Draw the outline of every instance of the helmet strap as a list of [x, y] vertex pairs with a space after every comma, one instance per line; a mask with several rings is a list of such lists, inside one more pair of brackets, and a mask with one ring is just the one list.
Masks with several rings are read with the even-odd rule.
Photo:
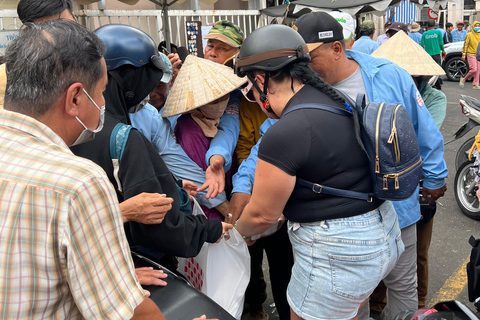
[[269, 78], [269, 72], [265, 72], [265, 79], [263, 88], [263, 92], [260, 88], [257, 83], [255, 79], [251, 74], [247, 74], [247, 76], [250, 81], [259, 94], [259, 98], [262, 103], [262, 106], [267, 112], [272, 113], [276, 115], [275, 113], [269, 104], [267, 96], [267, 90]]

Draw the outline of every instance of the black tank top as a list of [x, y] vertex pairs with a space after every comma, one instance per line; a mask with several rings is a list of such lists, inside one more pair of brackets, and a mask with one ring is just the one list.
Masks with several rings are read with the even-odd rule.
[[[352, 118], [339, 115], [324, 110], [308, 109], [301, 109], [282, 116], [278, 122], [268, 129], [261, 142], [258, 157], [288, 173], [308, 181], [336, 188], [365, 192], [371, 192], [372, 188], [367, 157], [356, 140]], [[315, 193], [310, 189], [302, 186], [297, 183], [284, 209], [284, 214], [289, 220], [297, 222], [309, 222], [354, 216], [368, 212], [378, 207], [384, 201], [376, 199], [371, 203], [366, 201]], [[307, 84], [290, 100], [285, 108], [284, 112], [293, 106], [304, 103], [322, 103], [341, 106], [319, 90]]]

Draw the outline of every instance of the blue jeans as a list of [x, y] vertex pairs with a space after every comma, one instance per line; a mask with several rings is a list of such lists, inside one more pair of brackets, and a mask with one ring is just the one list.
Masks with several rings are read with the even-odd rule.
[[347, 218], [334, 219], [309, 223], [301, 223], [289, 222], [289, 235], [295, 254], [295, 262], [287, 292], [287, 298], [290, 306], [296, 314], [306, 320], [335, 319], [349, 319], [355, 316], [361, 303], [366, 300], [378, 284], [394, 267], [399, 257], [404, 250], [396, 213], [391, 202], [387, 201], [378, 208], [367, 213]]

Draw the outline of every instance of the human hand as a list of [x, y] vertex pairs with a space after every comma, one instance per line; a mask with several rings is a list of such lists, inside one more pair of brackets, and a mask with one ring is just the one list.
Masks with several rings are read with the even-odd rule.
[[164, 194], [152, 193], [142, 193], [134, 197], [128, 199], [119, 204], [125, 222], [129, 221], [133, 221], [145, 224], [160, 224], [169, 210], [171, 211], [173, 199]]
[[136, 268], [135, 271], [136, 274], [140, 284], [143, 285], [150, 285], [165, 286], [168, 284], [164, 281], [160, 279], [168, 278], [168, 275], [161, 270], [156, 270], [151, 267], [144, 267], [140, 268]]
[[422, 201], [424, 201], [428, 199], [428, 203], [431, 204], [433, 204], [438, 198], [442, 197], [447, 189], [446, 185], [444, 185], [444, 186], [438, 189], [433, 190], [423, 187], [422, 197]]
[[168, 57], [172, 65], [172, 76], [170, 84], [171, 84], [172, 87], [178, 74], [181, 66], [182, 62], [180, 59], [178, 54], [176, 53], [171, 53], [166, 57]]
[[238, 220], [242, 213], [245, 207], [249, 202], [252, 195], [245, 193], [238, 192], [233, 194], [230, 201], [229, 212], [230, 214], [231, 212], [232, 217], [230, 221], [225, 221], [233, 224]]
[[166, 57], [168, 57], [172, 65], [172, 68], [175, 69], [179, 69], [182, 62], [182, 61], [179, 57], [178, 53], [171, 53]]
[[[222, 162], [219, 158], [212, 161], [210, 161], [210, 165], [207, 169], [205, 173], [205, 183], [196, 190], [199, 192], [208, 189], [206, 197], [207, 199], [214, 198], [220, 193], [224, 192], [225, 184], [225, 173]], [[223, 157], [219, 156], [220, 157], [223, 159]], [[217, 156], [213, 156], [213, 158]]]
[[182, 186], [192, 198], [197, 196], [197, 190], [198, 186], [194, 183], [191, 181], [186, 180], [182, 180]]
[[461, 60], [464, 61], [465, 61], [465, 57], [467, 56], [463, 55], [462, 54]]
[[222, 232], [220, 238], [215, 242], [218, 243], [219, 243], [222, 238], [223, 238], [225, 233], [229, 230], [233, 228], [233, 225], [228, 223], [222, 222], [221, 221], [222, 225]]

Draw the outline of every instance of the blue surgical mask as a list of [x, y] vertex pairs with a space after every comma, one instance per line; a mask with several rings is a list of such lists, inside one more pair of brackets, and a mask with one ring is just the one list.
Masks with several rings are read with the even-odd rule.
[[480, 27], [475, 27], [473, 29], [475, 32], [479, 32], [480, 31]]
[[94, 130], [87, 128], [83, 123], [78, 117], [76, 117], [77, 121], [84, 127], [84, 129], [77, 138], [71, 146], [73, 146], [90, 141], [94, 139], [96, 133], [100, 132], [103, 129], [105, 113], [105, 105], [100, 108], [90, 96], [86, 91], [87, 90], [83, 89], [84, 92], [89, 99], [100, 112], [100, 116], [99, 123], [96, 129]]

